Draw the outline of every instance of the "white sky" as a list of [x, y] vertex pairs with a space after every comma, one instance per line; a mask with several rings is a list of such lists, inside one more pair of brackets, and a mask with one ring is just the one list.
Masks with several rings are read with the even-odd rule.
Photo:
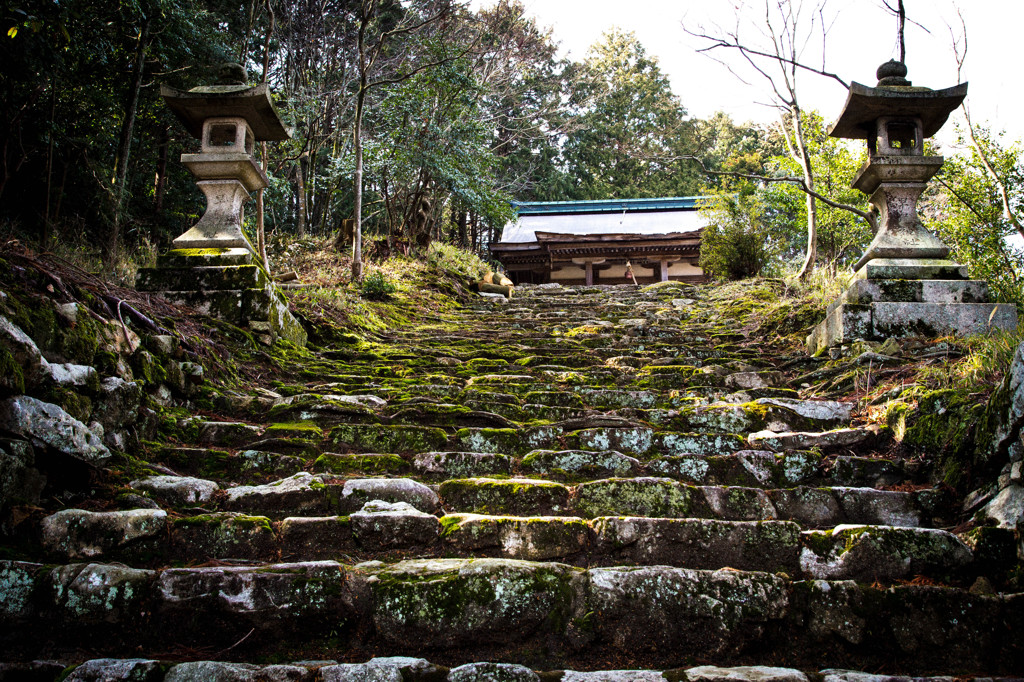
[[[689, 28], [734, 27], [738, 11], [746, 25], [741, 34], [757, 38], [752, 22], [764, 16], [764, 0], [522, 0], [541, 27], [550, 27], [564, 54], [582, 61], [589, 46], [599, 40], [603, 32], [614, 26], [634, 32], [649, 54], [656, 56], [690, 116], [705, 117], [721, 109], [738, 121], [776, 121], [775, 111], [757, 103], [770, 101], [762, 79], [752, 74], [745, 85], [721, 65], [694, 51], [703, 43], [683, 32], [683, 23]], [[962, 79], [970, 82], [968, 102], [975, 123], [987, 122], [996, 130], [1007, 130], [1007, 143], [1024, 137], [1024, 79], [1020, 78], [1024, 19], [1024, 0], [960, 0], [959, 5], [967, 28], [968, 50]], [[877, 65], [897, 55], [896, 20], [882, 8], [882, 0], [830, 0], [827, 16], [836, 18], [828, 36], [825, 67], [845, 80], [874, 85]], [[939, 89], [957, 84], [950, 25], [959, 36], [961, 30], [954, 0], [904, 0], [909, 18], [923, 25], [928, 32], [908, 22], [906, 40], [908, 78], [918, 85]], [[807, 74], [799, 83], [802, 106], [819, 110], [829, 122], [837, 118], [847, 94], [837, 82]], [[804, 60], [821, 65], [820, 34]], [[938, 135], [943, 142], [952, 142], [952, 121]], [[495, 4], [492, 0], [471, 0], [474, 8]], [[738, 63], [738, 54], [720, 53], [732, 63]], [[804, 0], [809, 10], [814, 1]]]

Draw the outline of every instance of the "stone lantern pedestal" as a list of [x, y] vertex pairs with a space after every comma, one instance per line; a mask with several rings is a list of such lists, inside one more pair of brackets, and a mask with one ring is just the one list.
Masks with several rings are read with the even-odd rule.
[[266, 86], [221, 85], [196, 88], [186, 93], [163, 86], [160, 92], [171, 109], [201, 143], [200, 152], [183, 154], [180, 160], [196, 178], [208, 204], [199, 222], [172, 242], [172, 250], [158, 258], [157, 267], [139, 270], [136, 286], [138, 290], [158, 292], [172, 302], [182, 303], [252, 332], [260, 341], [270, 344], [281, 338], [304, 347], [307, 334], [288, 309], [287, 300], [262, 267], [242, 229], [245, 205], [252, 192], [267, 187], [268, 180], [253, 156], [255, 141], [287, 139], [288, 134], [274, 109]]
[[970, 335], [996, 329], [1011, 329], [1017, 326], [1017, 313], [1014, 305], [990, 303], [986, 282], [968, 279], [967, 268], [948, 260], [949, 248], [923, 226], [916, 210], [919, 198], [944, 161], [942, 156], [924, 156], [924, 139], [935, 134], [966, 95], [967, 84], [938, 91], [913, 86], [905, 80], [906, 70], [902, 64], [892, 61], [879, 68], [879, 86], [872, 88], [853, 82], [844, 111], [829, 133], [834, 137], [868, 140], [869, 160], [854, 178], [853, 187], [869, 195], [871, 204], [879, 219], [875, 237], [856, 266], [855, 280], [847, 291], [828, 307], [826, 319], [813, 330], [806, 343], [810, 354], [856, 340], [879, 340], [915, 336]]

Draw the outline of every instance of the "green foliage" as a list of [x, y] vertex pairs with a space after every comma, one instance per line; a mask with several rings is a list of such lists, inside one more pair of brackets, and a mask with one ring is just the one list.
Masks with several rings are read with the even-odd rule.
[[362, 296], [370, 300], [388, 300], [398, 289], [396, 285], [380, 270], [375, 270], [364, 277], [360, 284], [360, 291]]
[[718, 194], [701, 208], [708, 222], [703, 232], [700, 259], [700, 266], [708, 276], [717, 279], [737, 280], [757, 276], [764, 270], [774, 255], [771, 235], [764, 219], [765, 207], [759, 198], [753, 194], [741, 195]]
[[[833, 201], [862, 210], [868, 209], [867, 196], [851, 187], [851, 181], [865, 161], [864, 143], [858, 144], [855, 152], [852, 142], [829, 137], [827, 123], [817, 111], [802, 113], [803, 128], [814, 174], [816, 191]], [[816, 201], [818, 262], [833, 271], [851, 265], [859, 259], [873, 235], [867, 222], [850, 211], [829, 206], [823, 202]], [[806, 196], [796, 184], [780, 183], [770, 189], [771, 201], [780, 220], [789, 236], [789, 244], [782, 254], [786, 260], [795, 260], [805, 254], [807, 215]], [[770, 158], [773, 174], [802, 178], [802, 170], [789, 154], [780, 154]]]
[[693, 166], [677, 158], [688, 151], [693, 137], [692, 128], [685, 118], [687, 112], [672, 91], [668, 79], [661, 71], [656, 58], [649, 56], [634, 34], [612, 28], [590, 51], [582, 67], [580, 87], [585, 98], [576, 127], [566, 140], [565, 154], [570, 176], [574, 183], [571, 199], [635, 198], [690, 195], [696, 194], [699, 184]]
[[480, 281], [491, 268], [480, 257], [473, 253], [455, 246], [435, 241], [431, 243], [427, 253], [427, 263], [443, 270], [456, 273], [470, 281]]
[[[999, 187], [985, 167], [977, 150], [972, 146], [967, 154], [959, 154], [947, 158], [933, 185], [934, 189], [925, 205], [923, 213], [927, 227], [935, 231], [952, 250], [951, 258], [968, 266], [971, 276], [985, 280], [997, 300], [1024, 305], [1024, 251], [1013, 243], [1019, 244], [1019, 230], [1005, 214]], [[1001, 137], [982, 127], [976, 127], [975, 137], [1007, 191], [1011, 211], [1019, 217], [1024, 211], [1024, 167], [1020, 142], [1006, 144]], [[958, 125], [959, 145], [967, 144], [967, 132]]]

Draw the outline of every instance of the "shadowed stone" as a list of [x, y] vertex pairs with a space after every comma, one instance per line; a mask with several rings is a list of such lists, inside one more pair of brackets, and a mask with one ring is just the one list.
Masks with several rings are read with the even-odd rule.
[[498, 549], [504, 557], [535, 561], [562, 558], [580, 553], [588, 548], [591, 534], [588, 524], [582, 519], [571, 517], [559, 517], [539, 516], [528, 517], [486, 516], [474, 514], [451, 514], [442, 518], [443, 534], [445, 540], [460, 549], [467, 551]]
[[727, 567], [743, 570], [795, 573], [799, 567], [800, 527], [792, 522], [742, 522], [696, 519], [658, 519], [634, 517], [601, 517], [593, 521], [596, 536], [595, 551], [628, 562], [645, 565], [666, 565], [697, 569], [717, 569]]
[[99, 557], [118, 549], [124, 548], [139, 540], [156, 537], [165, 530], [167, 515], [163, 510], [144, 509], [110, 512], [94, 512], [78, 509], [69, 509], [60, 511], [43, 519], [41, 526], [41, 544], [50, 552], [74, 559]]
[[0, 401], [0, 429], [29, 440], [37, 447], [49, 447], [59, 452], [94, 466], [103, 466], [113, 456], [99, 437], [83, 423], [72, 417], [60, 407], [25, 395]]
[[883, 526], [838, 526], [832, 531], [811, 531], [803, 534], [803, 548], [800, 559], [801, 569], [808, 578], [839, 580], [849, 579], [868, 582], [909, 578], [919, 575], [946, 578], [960, 574], [971, 564], [973, 557], [970, 549], [955, 535], [942, 530]]
[[438, 678], [441, 674], [436, 667], [425, 659], [395, 656], [396, 657], [376, 657], [365, 663], [322, 666], [317, 670], [318, 678], [321, 682], [402, 682], [407, 679], [420, 680], [432, 680]]
[[131, 568], [117, 564], [72, 564], [55, 568], [50, 572], [48, 580], [54, 605], [68, 618], [85, 623], [105, 622], [122, 624], [136, 618], [141, 604], [150, 597], [151, 587], [156, 577], [155, 571]]
[[362, 479], [350, 479], [344, 483], [338, 503], [340, 512], [360, 510], [367, 502], [376, 500], [392, 503], [403, 502], [422, 512], [431, 513], [437, 510], [439, 503], [438, 495], [426, 485], [407, 478], [388, 479], [378, 478], [364, 478]]
[[85, 662], [78, 666], [65, 678], [65, 682], [113, 682], [122, 680], [126, 682], [159, 682], [164, 679], [164, 667], [158, 661], [143, 659], [95, 659]]
[[602, 614], [594, 623], [598, 642], [631, 653], [669, 646], [709, 652], [740, 650], [758, 640], [765, 626], [786, 616], [790, 607], [785, 580], [769, 574], [732, 571], [707, 571], [654, 566], [650, 567], [619, 567], [590, 569], [587, 607]]
[[560, 634], [574, 612], [574, 606], [582, 592], [583, 571], [556, 563], [534, 563], [505, 559], [425, 559], [405, 561], [372, 572], [369, 584], [373, 594], [373, 620], [378, 634], [388, 643], [401, 644], [414, 641], [424, 646], [447, 647], [522, 641], [540, 633]]
[[448, 682], [540, 682], [538, 675], [528, 668], [520, 665], [503, 663], [488, 663], [471, 663], [452, 669], [447, 678]]
[[440, 524], [435, 516], [419, 511], [406, 502], [384, 502], [377, 499], [364, 504], [361, 510], [350, 515], [350, 519], [353, 533], [358, 543], [365, 549], [385, 549], [411, 547], [428, 545], [436, 539], [440, 529]]
[[686, 679], [690, 682], [808, 682], [808, 677], [803, 673], [797, 670], [785, 668], [758, 666], [747, 666], [728, 668], [713, 666], [701, 666], [685, 670]]
[[162, 503], [172, 506], [186, 506], [201, 505], [210, 501], [219, 488], [215, 482], [198, 478], [171, 476], [154, 476], [133, 481], [129, 484], [134, 489], [147, 492], [154, 498]]
[[292, 476], [268, 484], [253, 486], [241, 486], [227, 489], [223, 508], [227, 510], [276, 516], [297, 515], [326, 512], [328, 508], [327, 499], [321, 478], [306, 472], [300, 472]]
[[270, 665], [264, 666], [242, 663], [233, 663], [206, 661], [196, 661], [177, 664], [168, 671], [163, 682], [301, 682], [310, 678], [310, 673], [306, 668], [288, 665]]
[[355, 541], [352, 531], [350, 516], [331, 516], [329, 517], [290, 517], [283, 520], [280, 525], [281, 549], [284, 556], [310, 560], [335, 559], [356, 549]]

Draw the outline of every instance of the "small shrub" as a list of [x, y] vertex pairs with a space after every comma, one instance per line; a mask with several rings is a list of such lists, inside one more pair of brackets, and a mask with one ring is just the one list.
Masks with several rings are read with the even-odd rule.
[[479, 281], [490, 269], [487, 263], [474, 253], [449, 244], [435, 241], [430, 244], [427, 253], [427, 263], [446, 271], [454, 272], [470, 281]]
[[719, 280], [736, 280], [759, 276], [773, 259], [775, 246], [763, 219], [764, 206], [753, 196], [733, 196], [719, 195], [702, 209], [710, 221], [703, 231], [700, 259], [700, 265], [706, 275]]
[[360, 287], [361, 295], [370, 300], [376, 300], [380, 301], [389, 299], [397, 290], [397, 286], [387, 278], [387, 276], [382, 272], [378, 270], [370, 273], [363, 278]]

